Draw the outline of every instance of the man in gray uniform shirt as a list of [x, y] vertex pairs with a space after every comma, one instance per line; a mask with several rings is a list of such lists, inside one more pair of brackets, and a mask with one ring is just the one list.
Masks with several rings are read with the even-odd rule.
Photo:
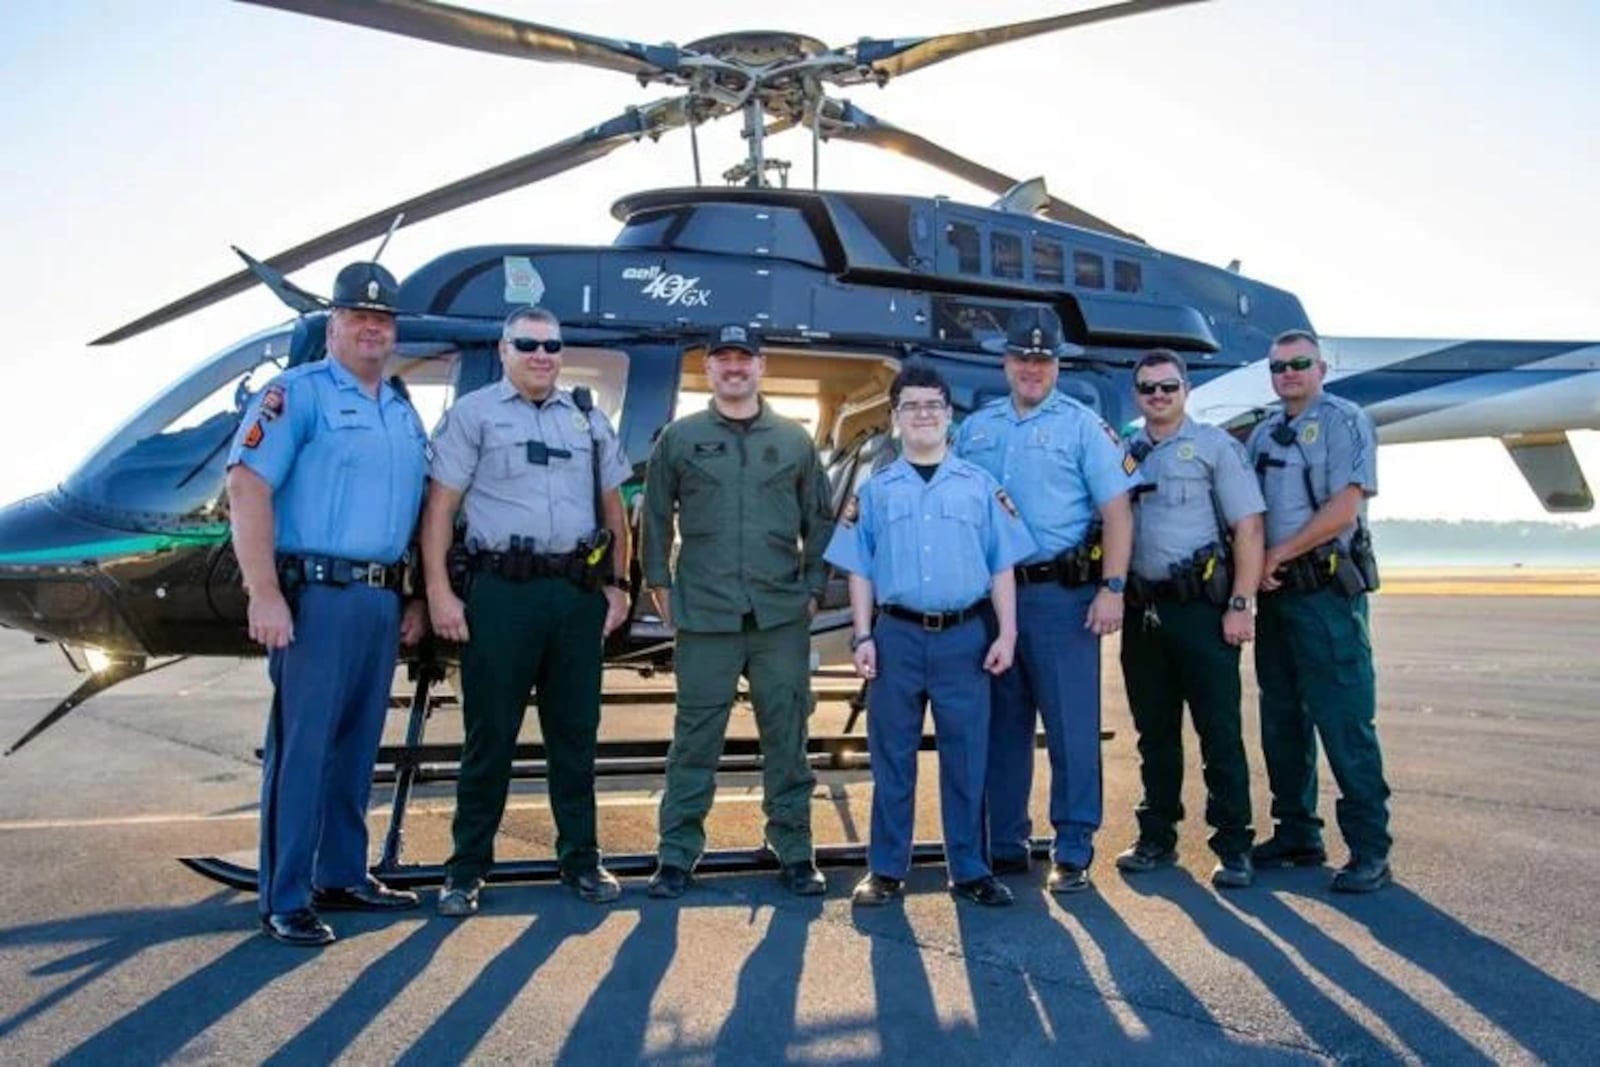
[[[440, 637], [466, 643], [462, 658], [463, 717], [466, 730], [453, 826], [454, 848], [439, 901], [440, 914], [459, 917], [476, 912], [481, 884], [493, 861], [493, 841], [504, 812], [513, 755], [530, 690], [536, 689], [562, 881], [591, 903], [609, 903], [621, 893], [616, 879], [601, 866], [597, 841], [594, 765], [599, 717], [603, 638], [626, 619], [627, 530], [619, 488], [632, 470], [606, 417], [555, 384], [562, 365], [559, 321], [543, 308], [521, 308], [507, 317], [500, 346], [504, 378], [459, 399], [437, 426], [421, 542], [431, 620]], [[447, 563], [456, 508], [464, 504], [469, 582], [465, 604], [451, 585]]]
[[1250, 791], [1241, 724], [1240, 648], [1254, 636], [1254, 597], [1263, 564], [1263, 500], [1242, 446], [1220, 428], [1195, 423], [1184, 413], [1189, 383], [1183, 359], [1171, 350], [1155, 349], [1135, 364], [1135, 398], [1146, 424], [1129, 449], [1140, 464], [1141, 483], [1134, 491], [1135, 533], [1121, 661], [1138, 740], [1144, 796], [1136, 810], [1140, 833], [1134, 845], [1116, 858], [1118, 869], [1136, 874], [1176, 862], [1177, 824], [1185, 814], [1180, 800], [1183, 772], [1182, 717], [1186, 701], [1198, 734], [1207, 793], [1206, 821], [1214, 829], [1209, 842], [1219, 861], [1210, 878], [1218, 888], [1242, 888], [1253, 883]]

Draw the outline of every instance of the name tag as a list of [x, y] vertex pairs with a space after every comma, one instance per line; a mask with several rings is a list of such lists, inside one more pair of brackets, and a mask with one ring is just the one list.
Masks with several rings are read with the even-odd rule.
[[726, 451], [726, 442], [697, 442], [694, 446], [694, 456], [701, 457], [723, 455]]

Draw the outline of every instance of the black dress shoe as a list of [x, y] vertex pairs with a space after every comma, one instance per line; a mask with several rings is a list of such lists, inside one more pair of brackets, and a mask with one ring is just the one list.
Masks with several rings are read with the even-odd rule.
[[991, 858], [990, 867], [992, 873], [997, 876], [1027, 874], [1031, 872], [1031, 858], [1025, 855], [1013, 857], [1001, 857]]
[[853, 905], [870, 907], [881, 906], [887, 904], [901, 895], [904, 883], [899, 879], [873, 873], [869, 873], [859, 881], [852, 891], [851, 900]]
[[312, 907], [317, 910], [372, 911], [386, 911], [410, 909], [419, 906], [419, 897], [415, 892], [391, 890], [376, 879], [369, 876], [364, 883], [349, 887], [312, 890]]
[[660, 865], [649, 881], [647, 887], [648, 895], [655, 898], [678, 898], [693, 884], [693, 876], [689, 870], [671, 865]]
[[1090, 886], [1087, 869], [1068, 862], [1054, 862], [1047, 880], [1047, 888], [1049, 892], [1056, 894], [1074, 893], [1088, 890]]
[[563, 870], [561, 874], [561, 880], [563, 884], [573, 889], [580, 898], [591, 903], [602, 904], [615, 902], [621, 896], [621, 886], [617, 879], [601, 865], [592, 869], [574, 872]]
[[784, 866], [779, 876], [780, 883], [792, 894], [801, 896], [822, 895], [826, 893], [827, 885], [825, 878], [812, 860], [805, 860]]
[[302, 909], [294, 912], [269, 914], [262, 917], [261, 924], [263, 931], [277, 941], [299, 947], [319, 947], [335, 942], [335, 933], [311, 909]]
[[1255, 846], [1251, 855], [1255, 868], [1319, 867], [1326, 862], [1327, 856], [1325, 849], [1320, 843], [1294, 843], [1276, 835]]
[[959, 899], [963, 899], [988, 907], [1011, 906], [1014, 902], [1012, 891], [992, 875], [988, 875], [977, 879], [950, 884], [950, 892]]
[[1370, 893], [1389, 885], [1392, 880], [1392, 871], [1386, 859], [1353, 857], [1333, 876], [1331, 887], [1332, 891], [1347, 893]]

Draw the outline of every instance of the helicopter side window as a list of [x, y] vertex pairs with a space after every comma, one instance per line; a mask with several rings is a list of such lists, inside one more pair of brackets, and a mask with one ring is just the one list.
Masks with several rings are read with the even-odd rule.
[[1065, 280], [1063, 247], [1059, 242], [1040, 236], [1034, 236], [1032, 243], [1033, 277], [1036, 282], [1044, 284], [1064, 284]]
[[1105, 271], [1103, 257], [1095, 253], [1076, 250], [1073, 255], [1075, 284], [1081, 288], [1105, 289]]
[[1132, 261], [1120, 259], [1114, 259], [1113, 264], [1113, 281], [1115, 290], [1120, 292], [1135, 293], [1139, 292], [1142, 286], [1142, 269], [1139, 263]]
[[1019, 235], [1004, 230], [993, 230], [990, 236], [990, 247], [992, 270], [993, 275], [998, 278], [1019, 279], [1023, 278], [1023, 243]]
[[981, 242], [979, 232], [975, 226], [963, 223], [953, 223], [948, 225], [946, 233], [947, 243], [956, 250], [958, 272], [980, 274], [982, 270], [981, 254]]

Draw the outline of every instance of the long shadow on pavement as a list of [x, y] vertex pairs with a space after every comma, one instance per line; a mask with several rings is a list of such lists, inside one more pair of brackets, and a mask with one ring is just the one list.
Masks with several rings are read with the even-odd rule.
[[[1398, 1062], [1401, 1055], [1313, 982], [1311, 971], [1319, 974], [1381, 1019], [1405, 1045], [1429, 1062], [1478, 1064], [1490, 1061], [1450, 1026], [1391, 980], [1384, 977], [1280, 903], [1265, 886], [1230, 893], [1224, 901], [1180, 867], [1124, 878], [1133, 893], [1168, 900], [1183, 911], [1212, 946], [1251, 970], [1312, 1041], [1327, 1054], [1367, 1062]], [[1305, 964], [1301, 965], [1262, 932], [1243, 920], [1238, 912], [1255, 916], [1274, 934], [1295, 947]]]
[[[1337, 896], [1294, 879], [1282, 891], [1319, 900], [1366, 927], [1376, 942], [1428, 973], [1535, 1056], [1547, 1063], [1594, 1063], [1600, 1024], [1600, 1002], [1549, 974], [1501, 944], [1481, 935], [1400, 884], [1366, 897]], [[1281, 902], [1268, 898], [1243, 907], [1270, 924], [1283, 923], [1279, 934], [1309, 957], [1339, 948], [1324, 933], [1302, 920]], [[1573, 931], [1576, 937], [1592, 938], [1592, 931]]]
[[714, 1062], [734, 1064], [756, 1062], [769, 1056], [781, 1056], [795, 1037], [798, 997], [810, 927], [824, 912], [818, 897], [773, 906], [762, 941], [748, 955], [738, 977], [735, 1000], [714, 1044]]
[[642, 1059], [652, 1001], [677, 952], [679, 907], [663, 903], [646, 903], [639, 906], [639, 922], [619, 948], [605, 977], [599, 982], [573, 1026], [555, 1061], [560, 1064], [601, 1063], [616, 1064], [637, 1062]]

